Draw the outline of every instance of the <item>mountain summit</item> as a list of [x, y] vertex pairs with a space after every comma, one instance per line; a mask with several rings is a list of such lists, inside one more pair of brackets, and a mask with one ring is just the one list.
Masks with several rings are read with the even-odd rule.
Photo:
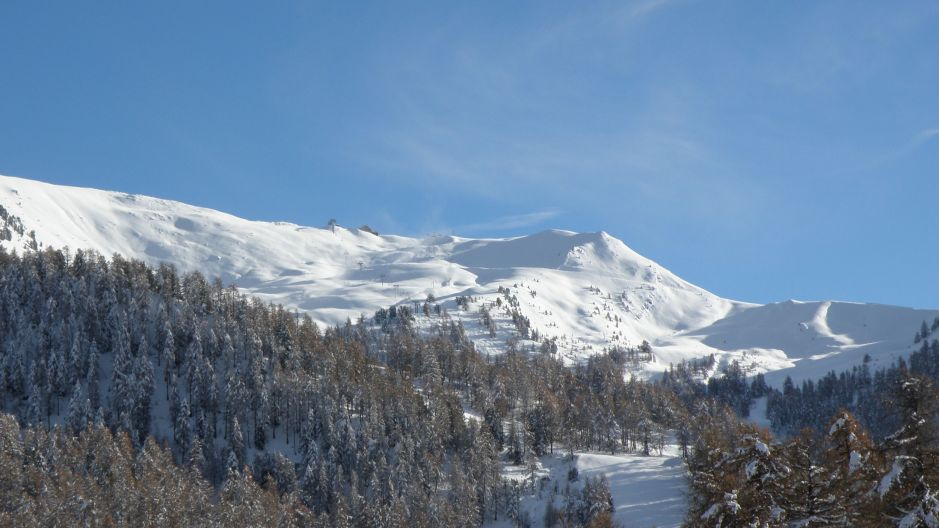
[[[0, 197], [5, 225], [3, 247], [20, 250], [27, 246], [93, 249], [106, 256], [116, 253], [155, 264], [168, 261], [183, 271], [198, 271], [264, 299], [306, 312], [322, 324], [341, 324], [392, 305], [438, 306], [460, 320], [479, 347], [497, 354], [511, 338], [537, 347], [543, 339], [553, 339], [559, 353], [574, 361], [609, 347], [634, 347], [648, 340], [654, 353], [637, 367], [637, 372], [661, 372], [670, 363], [714, 354], [717, 366], [737, 359], [749, 372], [770, 372], [769, 381], [779, 383], [785, 375], [812, 377], [859, 363], [865, 354], [881, 362], [909, 352], [911, 337], [921, 322], [939, 316], [939, 311], [839, 302], [788, 302], [758, 305], [724, 299], [687, 282], [605, 233], [577, 233], [555, 229], [517, 238], [473, 239], [451, 236], [417, 238], [375, 234], [369, 230], [340, 227], [312, 228], [288, 223], [251, 221], [217, 211], [145, 196], [47, 184], [25, 179], [0, 176]], [[433, 316], [428, 314], [422, 324], [432, 325]]]

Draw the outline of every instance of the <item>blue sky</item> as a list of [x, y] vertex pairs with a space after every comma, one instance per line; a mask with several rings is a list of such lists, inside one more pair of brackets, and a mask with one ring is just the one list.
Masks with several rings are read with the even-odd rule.
[[330, 216], [349, 226], [368, 224], [380, 231], [416, 235], [446, 231], [471, 236], [507, 236], [556, 227], [582, 231], [605, 230], [685, 278], [723, 296], [759, 302], [831, 298], [939, 308], [939, 246], [933, 233], [939, 226], [939, 4], [932, 2], [783, 2], [660, 0], [601, 2], [41, 2], [11, 0], [0, 5], [0, 173], [60, 183], [150, 194], [224, 210], [245, 217], [322, 226]]

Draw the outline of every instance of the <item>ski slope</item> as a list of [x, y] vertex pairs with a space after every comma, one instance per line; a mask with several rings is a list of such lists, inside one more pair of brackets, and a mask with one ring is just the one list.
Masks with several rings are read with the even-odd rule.
[[[653, 344], [653, 360], [634, 367], [639, 375], [655, 375], [673, 362], [714, 354], [722, 364], [736, 360], [752, 373], [766, 372], [771, 383], [780, 384], [787, 374], [798, 380], [857, 365], [867, 353], [873, 361], [887, 363], [911, 350], [912, 337], [921, 322], [939, 316], [939, 311], [857, 303], [792, 301], [760, 305], [725, 299], [687, 282], [608, 234], [552, 230], [511, 239], [471, 239], [454, 236], [408, 237], [375, 234], [351, 227], [316, 228], [281, 222], [259, 222], [169, 200], [93, 189], [53, 185], [26, 179], [0, 176], [0, 205], [19, 218], [41, 246], [93, 249], [107, 256], [117, 253], [152, 263], [170, 262], [183, 271], [197, 271], [237, 286], [246, 293], [305, 312], [322, 324], [338, 324], [372, 314], [379, 307], [424, 301], [430, 294], [451, 316], [462, 320], [470, 336], [484, 352], [499, 353], [510, 339], [519, 339], [505, 300], [517, 299], [517, 311], [528, 319], [541, 338], [556, 338], [560, 355], [573, 362], [612, 346], [635, 346], [645, 340]], [[480, 324], [480, 307], [490, 308], [497, 329], [494, 336]], [[17, 236], [0, 243], [8, 250], [23, 250], [27, 237]], [[471, 297], [466, 310], [457, 307], [456, 297]], [[520, 346], [538, 346], [537, 342], [520, 339]], [[421, 324], [433, 325], [433, 316], [421, 318]]]

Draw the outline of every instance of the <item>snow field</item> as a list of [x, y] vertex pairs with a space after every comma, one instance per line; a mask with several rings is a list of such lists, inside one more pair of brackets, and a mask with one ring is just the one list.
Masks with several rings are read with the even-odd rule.
[[[546, 504], [553, 499], [555, 507], [564, 509], [564, 490], [568, 486], [575, 492], [581, 490], [586, 479], [604, 475], [608, 481], [614, 504], [614, 521], [627, 528], [676, 528], [681, 526], [687, 512], [687, 472], [676, 445], [668, 445], [661, 455], [576, 453], [573, 463], [580, 473], [577, 481], [569, 483], [568, 476], [572, 463], [567, 454], [556, 448], [555, 454], [540, 457], [536, 471], [534, 488], [531, 487], [531, 471], [523, 466], [506, 466], [504, 476], [527, 485], [522, 496], [520, 511], [526, 512], [535, 526], [542, 526]], [[486, 524], [492, 528], [512, 525], [506, 521]], [[559, 493], [553, 495], [552, 490], [556, 485]]]

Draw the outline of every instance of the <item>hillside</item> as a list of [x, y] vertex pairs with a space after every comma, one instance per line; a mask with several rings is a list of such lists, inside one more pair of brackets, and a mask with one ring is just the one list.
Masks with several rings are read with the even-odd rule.
[[[107, 256], [118, 253], [154, 264], [170, 262], [183, 271], [195, 270], [238, 286], [243, 292], [305, 312], [322, 324], [340, 324], [394, 304], [422, 303], [429, 297], [465, 325], [468, 334], [482, 350], [498, 354], [511, 337], [538, 347], [532, 337], [556, 339], [559, 354], [573, 362], [609, 346], [638, 346], [644, 339], [653, 345], [653, 357], [635, 368], [648, 374], [663, 370], [669, 363], [714, 354], [723, 364], [736, 358], [751, 372], [773, 372], [767, 379], [777, 385], [788, 374], [797, 379], [856, 364], [867, 354], [876, 362], [886, 363], [910, 350], [910, 336], [922, 321], [939, 316], [939, 311], [842, 302], [785, 302], [761, 306], [725, 299], [689, 283], [605, 233], [577, 233], [553, 230], [512, 239], [471, 239], [453, 236], [417, 238], [374, 234], [365, 230], [344, 227], [322, 228], [246, 220], [221, 212], [151, 197], [48, 184], [14, 177], [0, 177], [0, 205], [23, 226], [0, 243], [9, 251], [31, 245], [93, 249]], [[518, 335], [519, 325], [513, 323], [513, 313], [530, 323], [530, 335]], [[491, 312], [494, 333], [481, 322], [481, 306]], [[468, 301], [459, 307], [458, 297]]]

